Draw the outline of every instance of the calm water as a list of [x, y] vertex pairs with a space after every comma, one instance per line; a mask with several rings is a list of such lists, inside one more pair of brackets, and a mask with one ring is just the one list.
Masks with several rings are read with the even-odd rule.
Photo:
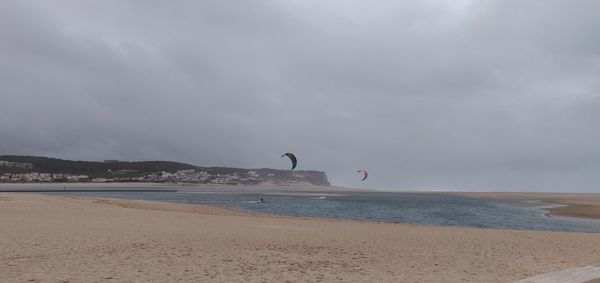
[[[542, 205], [514, 201], [487, 200], [457, 196], [423, 193], [356, 192], [343, 192], [313, 193], [309, 194], [298, 192], [291, 195], [278, 195], [267, 192], [221, 191], [214, 189], [171, 187], [180, 190], [176, 192], [102, 192], [52, 193], [58, 194], [133, 199], [187, 203], [219, 205], [248, 211], [280, 215], [321, 217], [406, 223], [451, 226], [559, 231], [600, 232], [600, 221], [568, 218], [546, 217]], [[266, 203], [258, 202], [261, 196]]]

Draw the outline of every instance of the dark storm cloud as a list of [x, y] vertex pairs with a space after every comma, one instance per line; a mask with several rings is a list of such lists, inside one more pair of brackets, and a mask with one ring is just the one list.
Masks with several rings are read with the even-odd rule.
[[169, 159], [204, 165], [288, 168], [279, 155], [290, 150], [300, 157], [300, 169], [324, 169], [336, 185], [360, 186], [355, 169], [368, 168], [371, 175], [365, 186], [402, 189], [591, 190], [599, 187], [600, 157], [600, 92], [600, 19], [596, 16], [600, 3], [593, 1], [382, 1], [376, 4], [357, 1], [116, 1], [3, 1], [0, 5], [0, 152], [4, 154], [34, 154], [79, 159]]

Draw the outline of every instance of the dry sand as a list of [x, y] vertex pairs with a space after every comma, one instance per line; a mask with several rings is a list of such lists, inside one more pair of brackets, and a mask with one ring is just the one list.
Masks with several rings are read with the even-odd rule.
[[600, 219], [600, 194], [596, 193], [551, 193], [525, 192], [462, 192], [453, 194], [475, 197], [503, 199], [522, 200], [538, 201], [551, 204], [559, 204], [564, 206], [547, 209], [552, 215]]
[[572, 233], [440, 227], [368, 222], [325, 220], [253, 215], [216, 207], [136, 201], [77, 198], [28, 194], [2, 193], [0, 197], [0, 282], [7, 282], [207, 282], [317, 282], [321, 281], [390, 282], [508, 282], [552, 271], [600, 263], [600, 234]]

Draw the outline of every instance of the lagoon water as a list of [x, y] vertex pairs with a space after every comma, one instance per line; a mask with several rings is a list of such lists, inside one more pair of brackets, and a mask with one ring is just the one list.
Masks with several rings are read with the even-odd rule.
[[[557, 231], [600, 232], [600, 221], [558, 217], [545, 216], [544, 205], [527, 202], [484, 199], [429, 193], [399, 193], [368, 191], [314, 192], [288, 191], [284, 194], [270, 190], [266, 191], [252, 190], [223, 191], [214, 188], [190, 187], [168, 187], [179, 191], [173, 192], [98, 192], [56, 192], [52, 194], [132, 199], [185, 203], [218, 205], [246, 211], [279, 215], [318, 217], [405, 223], [450, 226]], [[260, 198], [264, 199], [264, 203], [259, 202]]]

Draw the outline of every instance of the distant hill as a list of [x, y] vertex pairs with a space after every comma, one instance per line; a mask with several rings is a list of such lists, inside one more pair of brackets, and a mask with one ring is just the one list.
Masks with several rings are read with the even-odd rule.
[[[189, 164], [167, 161], [144, 161], [138, 162], [116, 161], [108, 162], [86, 161], [75, 161], [44, 157], [24, 156], [2, 155], [0, 161], [6, 161], [22, 163], [29, 163], [33, 164], [33, 170], [41, 172], [50, 173], [89, 174], [87, 175], [103, 174], [107, 173], [109, 169], [113, 171], [124, 170], [135, 170], [141, 172], [155, 172], [159, 171], [174, 172], [182, 170], [194, 169], [198, 167]], [[0, 167], [0, 172], [23, 171], [22, 168]]]
[[248, 172], [254, 172], [260, 177], [256, 177], [257, 182], [290, 183], [303, 182], [323, 186], [330, 186], [325, 172], [309, 170], [305, 171], [300, 170], [296, 171], [270, 169], [266, 168], [258, 169], [251, 169], [220, 167], [200, 167], [184, 163], [168, 161], [145, 161], [133, 162], [113, 160], [108, 160], [103, 162], [93, 161], [76, 161], [53, 158], [32, 156], [0, 155], [0, 173], [26, 173], [31, 172], [61, 174], [86, 175], [92, 178], [115, 178], [116, 175], [120, 178], [136, 178], [159, 172], [165, 172], [174, 173], [178, 171], [185, 170], [203, 171], [215, 175], [231, 175], [248, 176]]

